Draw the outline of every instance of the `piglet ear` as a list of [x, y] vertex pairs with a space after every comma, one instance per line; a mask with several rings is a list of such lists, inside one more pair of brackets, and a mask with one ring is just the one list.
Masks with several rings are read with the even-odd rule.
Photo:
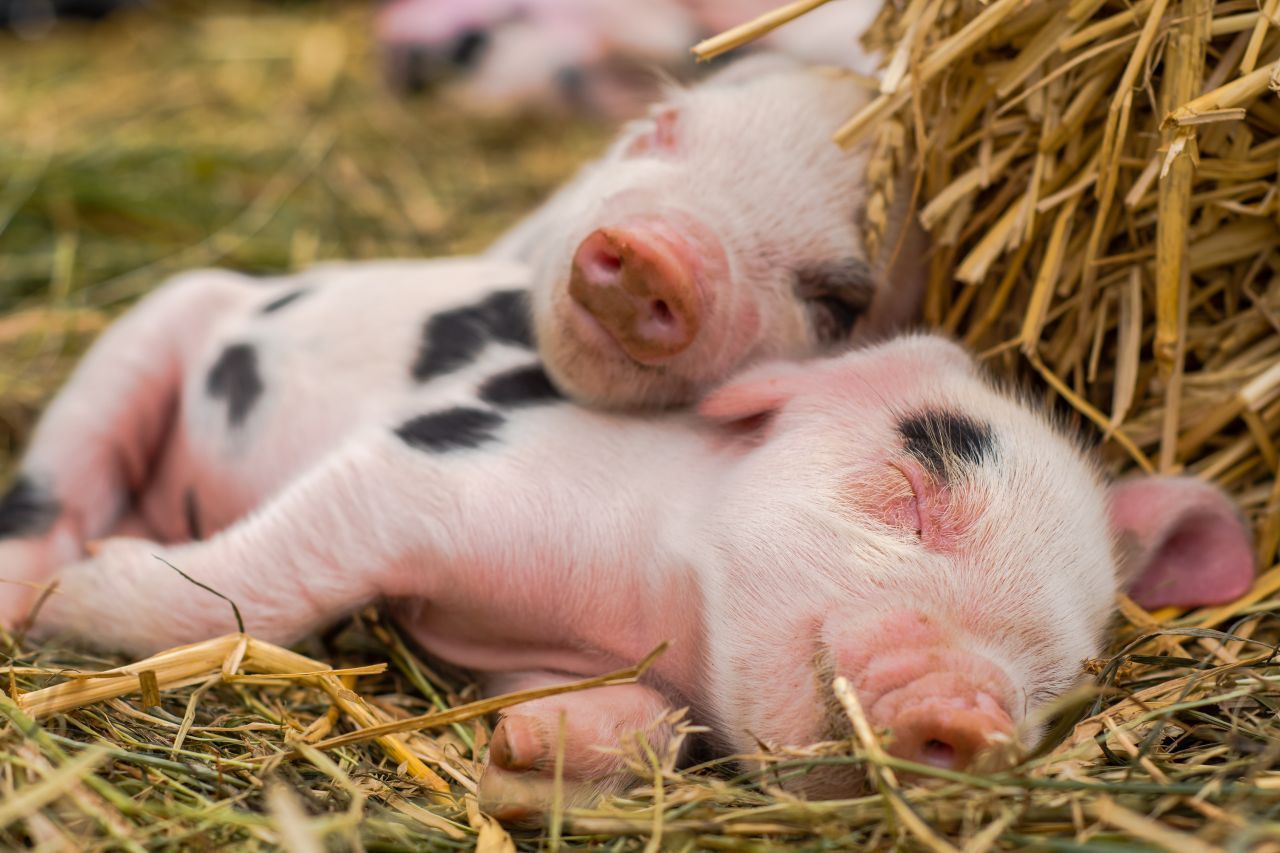
[[1219, 489], [1189, 477], [1140, 477], [1111, 486], [1108, 498], [1111, 523], [1120, 543], [1120, 582], [1137, 603], [1148, 609], [1170, 606], [1189, 607], [1219, 604], [1234, 600], [1248, 591], [1254, 578], [1255, 564], [1250, 537], [1235, 505]]
[[726, 426], [737, 432], [753, 432], [764, 426], [776, 413], [806, 385], [809, 374], [804, 365], [782, 362], [761, 366], [747, 371], [709, 394], [697, 408], [702, 416]]
[[647, 156], [674, 152], [678, 145], [677, 125], [679, 117], [679, 108], [672, 105], [660, 105], [653, 110], [647, 121], [648, 127], [626, 145], [624, 156], [630, 157]]

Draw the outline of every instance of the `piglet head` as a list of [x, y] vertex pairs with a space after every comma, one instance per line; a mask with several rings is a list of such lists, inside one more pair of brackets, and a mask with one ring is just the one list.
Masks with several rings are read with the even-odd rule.
[[[884, 732], [889, 751], [918, 764], [972, 770], [1035, 743], [1046, 707], [1081, 681], [1083, 661], [1099, 654], [1118, 589], [1129, 583], [1141, 601], [1190, 604], [1238, 594], [1253, 573], [1245, 530], [1220, 492], [1191, 481], [1150, 479], [1108, 488], [1081, 447], [1025, 402], [987, 380], [963, 350], [937, 337], [907, 337], [822, 362], [760, 366], [707, 397], [700, 411], [716, 422], [732, 469], [721, 486], [706, 534], [714, 573], [707, 619], [713, 674], [710, 703], [731, 751], [752, 751], [757, 744], [798, 745], [849, 735], [847, 718], [831, 691], [835, 676], [847, 677], [873, 726]], [[798, 789], [824, 795], [847, 795], [859, 785], [857, 777], [823, 772], [794, 783]], [[1144, 597], [1159, 588], [1164, 598]]]
[[564, 204], [561, 234], [547, 243], [535, 264], [534, 315], [540, 350], [557, 384], [582, 401], [617, 407], [660, 406], [687, 403], [743, 365], [769, 357], [815, 355], [902, 322], [914, 313], [920, 284], [918, 251], [913, 258], [916, 270], [893, 269], [864, 251], [861, 222], [866, 202], [864, 152], [842, 150], [828, 139], [840, 117], [864, 102], [867, 93], [851, 80], [771, 56], [731, 66], [722, 76], [687, 91], [674, 91], [643, 120], [632, 123], [602, 161], [578, 179], [572, 204]]

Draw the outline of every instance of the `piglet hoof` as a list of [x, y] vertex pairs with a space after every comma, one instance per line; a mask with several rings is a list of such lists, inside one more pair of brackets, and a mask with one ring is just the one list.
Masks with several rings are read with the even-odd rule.
[[8, 632], [23, 632], [28, 626], [34, 598], [30, 589], [15, 583], [0, 585], [0, 630]]
[[[555, 732], [548, 732], [544, 719], [512, 715], [502, 719], [496, 727], [489, 749], [489, 760], [480, 780], [478, 792], [481, 806], [486, 813], [508, 825], [535, 825], [541, 823], [555, 803]], [[603, 794], [615, 788], [607, 778], [597, 783], [582, 780], [567, 754], [562, 777], [562, 809], [591, 805]]]
[[57, 554], [49, 544], [41, 540], [12, 539], [0, 542], [0, 629], [18, 633], [29, 627], [32, 615], [39, 609], [50, 590]]

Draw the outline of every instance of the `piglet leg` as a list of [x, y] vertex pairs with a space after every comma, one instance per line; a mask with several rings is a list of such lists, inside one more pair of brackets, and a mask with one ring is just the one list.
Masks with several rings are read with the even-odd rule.
[[105, 332], [92, 348], [42, 418], [10, 490], [0, 500], [0, 626], [21, 623], [38, 591], [57, 567], [81, 558], [85, 541], [109, 535], [128, 513], [130, 496], [144, 490], [154, 456], [166, 436], [177, 407], [185, 365], [220, 317], [252, 292], [238, 275], [204, 270], [178, 277], [162, 287]]
[[[237, 630], [231, 606], [190, 581], [199, 582], [237, 605], [249, 634], [287, 644], [381, 596], [406, 596], [430, 602], [440, 587], [443, 572], [500, 539], [467, 523], [469, 512], [492, 518], [494, 529], [505, 530], [500, 476], [505, 469], [500, 452], [460, 449], [453, 452], [424, 453], [386, 428], [373, 428], [356, 436], [258, 510], [204, 541], [167, 546], [139, 539], [114, 539], [103, 542], [92, 559], [67, 567], [58, 574], [59, 588], [41, 611], [36, 627], [41, 633], [70, 632], [105, 647], [143, 654]], [[468, 505], [461, 495], [475, 493], [484, 506]]]
[[[619, 749], [642, 739], [658, 756], [663, 754], [673, 739], [670, 704], [666, 697], [644, 683], [604, 687], [531, 701], [508, 709], [496, 727], [479, 789], [481, 803], [486, 812], [505, 821], [537, 820], [552, 804], [557, 750], [563, 748], [563, 803], [565, 807], [588, 806], [603, 796], [627, 790], [636, 780]], [[505, 691], [537, 687], [565, 679], [545, 672], [499, 678], [490, 687]], [[560, 734], [563, 717], [563, 741]]]

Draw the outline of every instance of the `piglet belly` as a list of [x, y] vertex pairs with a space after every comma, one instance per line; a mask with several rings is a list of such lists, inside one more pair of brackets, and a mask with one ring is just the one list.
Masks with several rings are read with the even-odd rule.
[[572, 636], [556, 630], [535, 617], [521, 619], [510, 614], [476, 608], [450, 608], [449, 612], [421, 601], [402, 600], [392, 604], [393, 617], [421, 648], [431, 655], [460, 667], [481, 671], [500, 672], [535, 670], [550, 670], [586, 677], [622, 668], [627, 663]]

